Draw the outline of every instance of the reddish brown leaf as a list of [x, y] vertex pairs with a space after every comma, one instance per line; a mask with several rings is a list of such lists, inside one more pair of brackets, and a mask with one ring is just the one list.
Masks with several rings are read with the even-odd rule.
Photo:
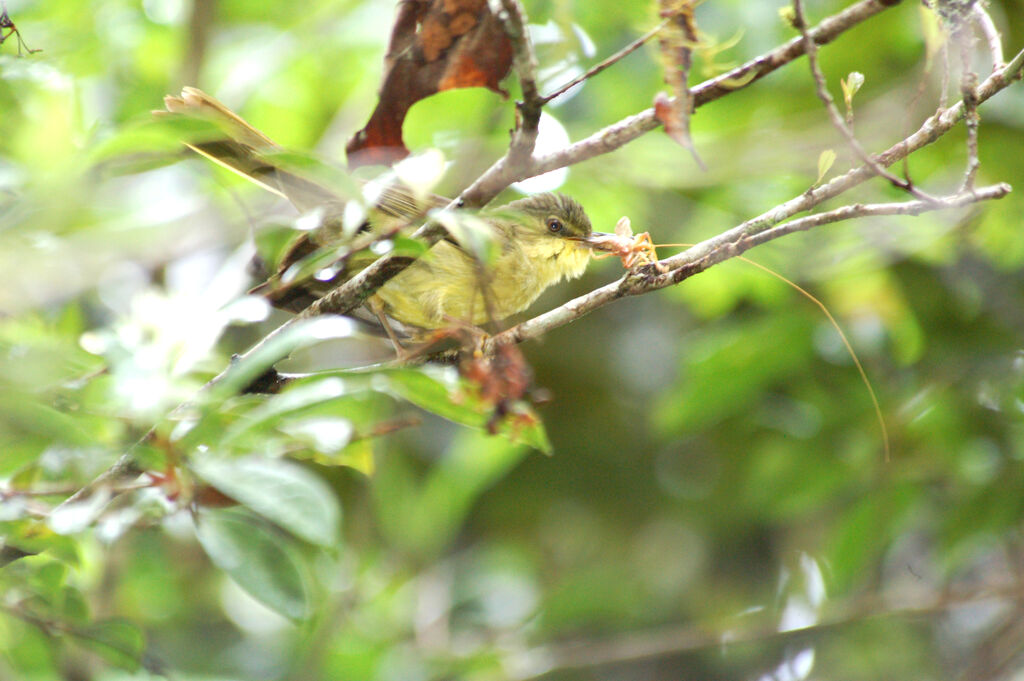
[[530, 398], [532, 383], [532, 371], [518, 347], [513, 344], [501, 344], [496, 347], [493, 356], [472, 354], [463, 358], [459, 366], [460, 374], [469, 382], [475, 386], [478, 396], [484, 403], [493, 406], [493, 411], [487, 423], [487, 430], [492, 434], [496, 433], [504, 418], [510, 415], [524, 416], [514, 409], [516, 402]]
[[668, 95], [663, 92], [658, 92], [655, 97], [653, 103], [655, 118], [664, 126], [666, 133], [681, 145], [686, 146], [688, 142], [688, 133], [683, 123], [684, 119], [680, 114], [679, 108]]
[[367, 125], [352, 137], [347, 146], [349, 165], [353, 167], [373, 163], [389, 164], [409, 154], [402, 139], [402, 125], [407, 112], [416, 102], [444, 90], [469, 87], [484, 87], [508, 96], [498, 85], [509, 72], [513, 57], [513, 47], [498, 18], [491, 13], [486, 0], [402, 0], [393, 28], [388, 53], [385, 58], [385, 73], [378, 103]]
[[700, 41], [693, 13], [695, 3], [691, 0], [658, 0], [661, 7], [660, 15], [671, 20], [660, 35], [659, 45], [665, 69], [665, 80], [675, 97], [671, 99], [662, 92], [657, 95], [654, 102], [655, 116], [664, 126], [667, 134], [680, 145], [689, 150], [700, 167], [706, 169], [693, 144], [690, 136], [689, 117], [693, 107], [688, 86], [688, 80], [692, 59], [692, 47]]
[[193, 500], [198, 506], [206, 508], [226, 508], [240, 505], [237, 501], [209, 485], [199, 485], [194, 492]]

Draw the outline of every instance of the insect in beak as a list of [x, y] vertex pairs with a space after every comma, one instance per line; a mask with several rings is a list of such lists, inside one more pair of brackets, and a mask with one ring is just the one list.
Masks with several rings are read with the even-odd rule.
[[624, 216], [617, 222], [614, 234], [602, 233], [592, 233], [588, 239], [588, 244], [591, 248], [601, 252], [593, 257], [598, 258], [614, 256], [620, 258], [624, 267], [629, 269], [635, 266], [657, 264], [658, 259], [655, 246], [647, 232], [633, 234], [629, 217]]
[[587, 235], [568, 237], [569, 240], [576, 242], [586, 247], [599, 251], [608, 251], [614, 249], [618, 238], [614, 233], [593, 232]]

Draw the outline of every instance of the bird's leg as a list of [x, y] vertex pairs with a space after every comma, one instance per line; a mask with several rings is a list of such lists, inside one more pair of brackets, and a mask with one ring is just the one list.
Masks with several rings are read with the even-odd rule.
[[472, 356], [478, 358], [482, 356], [484, 342], [491, 336], [485, 330], [462, 321], [445, 316], [445, 320], [449, 325], [414, 337], [417, 343], [413, 349], [408, 351], [408, 360], [429, 357], [435, 358], [442, 357], [451, 360], [458, 356]]
[[485, 342], [490, 336], [489, 332], [466, 321], [454, 319], [450, 317], [446, 317], [446, 321], [452, 326], [450, 327], [452, 336], [458, 338], [463, 349], [470, 353], [475, 357], [481, 357], [483, 354], [483, 347]]
[[406, 350], [394, 332], [380, 302], [376, 298], [372, 297], [365, 303], [370, 311], [376, 316], [393, 345], [398, 361], [402, 363], [406, 362], [415, 355]]

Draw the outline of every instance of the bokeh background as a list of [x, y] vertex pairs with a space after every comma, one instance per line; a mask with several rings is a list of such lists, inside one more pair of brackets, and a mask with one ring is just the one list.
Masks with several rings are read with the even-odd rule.
[[[235, 474], [195, 463], [205, 455], [270, 457], [269, 484], [310, 491], [322, 512], [283, 518], [274, 489], [242, 488], [243, 509], [190, 511], [157, 487], [122, 496], [113, 505], [51, 515], [54, 504], [103, 469], [242, 351], [287, 318], [243, 298], [252, 243], [281, 244], [297, 218], [287, 204], [180, 150], [177, 129], [150, 120], [165, 95], [194, 84], [215, 95], [284, 146], [334, 165], [343, 163], [345, 142], [373, 111], [394, 5], [378, 0], [256, 3], [239, 0], [7, 0], [7, 10], [34, 54], [19, 57], [13, 36], [0, 47], [0, 516], [5, 546], [38, 552], [0, 567], [0, 679], [519, 679], [585, 680], [719, 679], [1024, 679], [1024, 535], [1024, 203], [1019, 194], [966, 210], [845, 222], [782, 239], [748, 253], [817, 295], [844, 327], [876, 390], [892, 444], [888, 462], [869, 394], [834, 330], [818, 308], [793, 289], [745, 262], [729, 261], [668, 290], [615, 303], [522, 348], [549, 400], [538, 407], [553, 455], [475, 429], [448, 372], [431, 368], [367, 378], [335, 373], [273, 398], [224, 395], [166, 427], [170, 444], [151, 453], [155, 469], [187, 456], [192, 474], [229, 489]], [[756, 84], [697, 110], [692, 133], [707, 173], [660, 131], [571, 169], [560, 188], [585, 204], [596, 228], [609, 231], [622, 214], [660, 243], [699, 242], [800, 193], [816, 181], [821, 151], [835, 149], [834, 175], [852, 162], [815, 96], [805, 60], [799, 60]], [[945, 68], [933, 17], [917, 3], [904, 2], [846, 33], [820, 53], [833, 93], [852, 70], [866, 77], [854, 101], [856, 131], [867, 149], [882, 150], [916, 129], [941, 102]], [[502, 154], [513, 122], [513, 101], [474, 89], [444, 93], [415, 105], [404, 134], [413, 152], [439, 148], [451, 163], [437, 191], [457, 193]], [[634, 39], [658, 21], [652, 4], [526, 0], [546, 91]], [[657, 50], [647, 45], [548, 110], [573, 141], [648, 106], [664, 84]], [[778, 14], [784, 3], [707, 0], [695, 15], [708, 47], [697, 54], [693, 83], [794, 37]], [[981, 182], [1021, 183], [1024, 88], [1016, 84], [981, 107]], [[284, 367], [298, 371], [362, 366], [388, 356], [386, 342], [341, 326], [325, 344], [306, 334]], [[963, 127], [909, 159], [913, 181], [935, 195], [956, 190], [965, 168]], [[542, 297], [534, 314], [622, 275], [619, 263], [606, 260]], [[1021, 3], [998, 1], [989, 6], [1010, 57], [1024, 45]], [[830, 204], [905, 199], [877, 180]], [[807, 3], [812, 23], [847, 5], [830, 0]], [[958, 74], [954, 50], [946, 99], [955, 102]], [[991, 68], [979, 43], [974, 63], [984, 78]]]

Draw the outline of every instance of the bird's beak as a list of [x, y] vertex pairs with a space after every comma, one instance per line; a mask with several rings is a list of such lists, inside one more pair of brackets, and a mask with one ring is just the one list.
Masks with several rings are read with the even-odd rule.
[[591, 232], [589, 235], [577, 237], [571, 237], [572, 240], [584, 246], [597, 251], [609, 251], [614, 250], [621, 240], [616, 234], [600, 232]]

